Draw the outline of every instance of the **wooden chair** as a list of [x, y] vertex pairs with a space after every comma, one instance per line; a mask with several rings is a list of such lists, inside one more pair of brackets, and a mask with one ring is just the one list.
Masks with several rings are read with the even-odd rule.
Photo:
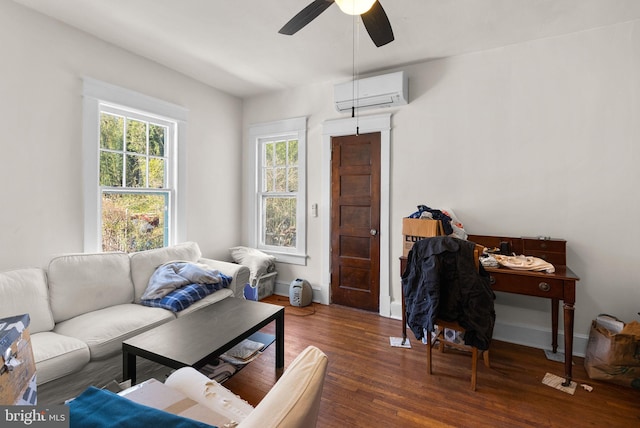
[[[439, 348], [442, 354], [446, 345], [464, 351], [470, 351], [472, 358], [471, 389], [475, 392], [477, 381], [477, 364], [479, 353], [482, 353], [485, 366], [490, 368], [489, 351], [480, 351], [475, 347], [466, 345], [462, 343], [457, 343], [449, 340], [445, 336], [445, 329], [451, 329], [460, 332], [466, 331], [459, 323], [445, 321], [440, 319], [436, 319], [436, 327], [435, 334], [427, 333], [427, 349], [428, 371], [430, 376], [432, 373], [432, 349], [436, 341], [439, 341]], [[474, 252], [474, 256], [477, 270], [479, 268], [479, 255], [483, 252], [483, 247], [476, 245]]]

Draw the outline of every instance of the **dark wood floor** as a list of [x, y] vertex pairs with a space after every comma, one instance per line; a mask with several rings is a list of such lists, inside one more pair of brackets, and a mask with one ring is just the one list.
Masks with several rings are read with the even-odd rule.
[[[547, 360], [542, 350], [497, 341], [493, 341], [491, 349], [491, 368], [478, 364], [478, 385], [476, 393], [470, 390], [470, 355], [451, 353], [434, 353], [434, 375], [428, 376], [426, 369], [426, 348], [413, 338], [411, 350], [389, 346], [389, 337], [401, 335], [401, 322], [371, 313], [334, 305], [315, 305], [303, 308], [289, 307], [288, 297], [272, 296], [263, 301], [285, 306], [285, 368], [307, 345], [316, 345], [328, 355], [329, 362], [318, 423], [318, 427], [501, 427], [640, 427], [640, 391], [589, 379], [585, 371], [582, 358], [574, 357], [574, 381], [592, 386], [594, 391], [588, 392], [579, 386], [573, 396], [540, 383], [546, 373], [563, 375], [563, 364]], [[224, 384], [255, 406], [277, 380], [273, 345], [258, 359]], [[265, 331], [273, 331], [273, 326], [268, 326]]]

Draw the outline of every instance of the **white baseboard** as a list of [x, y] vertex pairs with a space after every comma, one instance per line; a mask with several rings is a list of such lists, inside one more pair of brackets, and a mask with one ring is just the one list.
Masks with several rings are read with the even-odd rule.
[[[531, 347], [544, 350], [552, 350], [552, 345], [551, 330], [545, 330], [535, 326], [508, 324], [496, 319], [496, 323], [494, 327], [493, 338], [502, 341]], [[584, 357], [588, 340], [587, 336], [574, 334], [573, 343], [573, 356]], [[395, 302], [391, 304], [391, 314], [390, 318], [401, 320], [402, 309], [400, 303]], [[564, 352], [564, 333], [561, 328], [558, 333], [558, 352]], [[412, 334], [409, 329], [408, 334]]]

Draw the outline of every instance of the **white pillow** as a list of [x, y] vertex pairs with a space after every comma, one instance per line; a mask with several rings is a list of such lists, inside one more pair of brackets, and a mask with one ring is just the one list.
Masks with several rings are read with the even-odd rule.
[[241, 246], [230, 248], [231, 256], [235, 262], [248, 267], [251, 273], [250, 278], [250, 284], [255, 285], [257, 278], [269, 272], [274, 270], [274, 264], [276, 260], [276, 257], [267, 254], [257, 249]]

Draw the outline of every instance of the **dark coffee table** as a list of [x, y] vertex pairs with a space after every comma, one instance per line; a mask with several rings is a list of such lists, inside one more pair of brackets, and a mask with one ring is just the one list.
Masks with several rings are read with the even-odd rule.
[[275, 340], [276, 352], [275, 365], [277, 370], [284, 367], [284, 307], [265, 303], [229, 297], [140, 334], [124, 341], [122, 345], [123, 357], [123, 381], [131, 379], [132, 384], [136, 384], [136, 355], [175, 369], [188, 366], [198, 369], [250, 336], [271, 322], [276, 321], [276, 335]]

